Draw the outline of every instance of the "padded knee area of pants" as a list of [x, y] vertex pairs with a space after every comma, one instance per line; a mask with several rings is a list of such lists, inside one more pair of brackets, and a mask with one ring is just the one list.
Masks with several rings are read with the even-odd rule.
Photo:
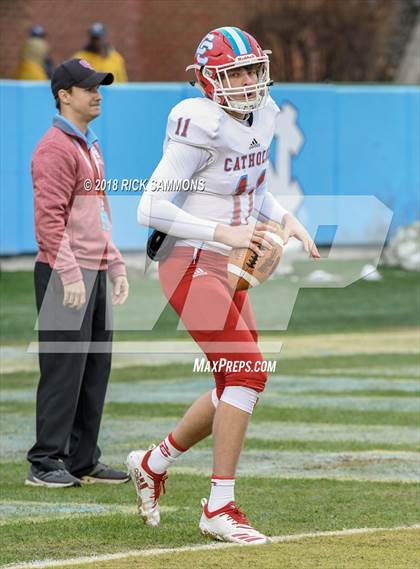
[[252, 389], [246, 387], [236, 386], [229, 386], [224, 389], [222, 396], [220, 400], [250, 414], [252, 414], [255, 405], [258, 400], [258, 392]]

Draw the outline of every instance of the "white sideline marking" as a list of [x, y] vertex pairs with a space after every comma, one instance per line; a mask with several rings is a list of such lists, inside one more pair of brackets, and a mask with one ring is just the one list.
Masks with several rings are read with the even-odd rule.
[[[124, 552], [98, 556], [89, 556], [58, 560], [52, 560], [46, 559], [41, 561], [27, 562], [11, 565], [5, 565], [2, 569], [39, 569], [43, 568], [67, 566], [82, 564], [86, 564], [116, 560], [132, 557], [145, 557], [176, 553], [223, 549], [234, 547], [249, 547], [245, 545], [229, 543], [214, 543], [214, 544], [194, 546], [189, 546], [177, 548], [160, 548], [145, 550], [132, 550]], [[420, 529], [420, 524], [416, 524], [411, 526], [402, 526], [387, 528], [361, 528], [347, 529], [339, 531], [330, 531], [276, 536], [272, 537], [273, 542], [277, 543], [293, 541], [309, 538], [326, 537], [345, 536], [362, 534], [380, 532]]]

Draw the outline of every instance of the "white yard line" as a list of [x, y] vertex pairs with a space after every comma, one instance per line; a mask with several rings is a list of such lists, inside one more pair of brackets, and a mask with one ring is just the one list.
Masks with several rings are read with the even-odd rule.
[[[150, 557], [176, 553], [224, 549], [234, 547], [246, 547], [242, 545], [227, 543], [214, 543], [207, 545], [190, 546], [177, 548], [162, 548], [143, 550], [132, 550], [124, 552], [98, 556], [87, 556], [67, 559], [55, 560], [51, 560], [47, 559], [39, 561], [29, 562], [3, 566], [3, 569], [31, 569], [35, 568], [40, 569], [52, 567], [58, 567], [103, 562], [133, 557]], [[420, 523], [412, 526], [404, 526], [388, 528], [361, 528], [347, 529], [339, 531], [330, 531], [276, 536], [272, 537], [273, 543], [296, 541], [309, 538], [345, 536], [355, 535], [379, 532], [383, 532], [416, 529], [420, 529]]]

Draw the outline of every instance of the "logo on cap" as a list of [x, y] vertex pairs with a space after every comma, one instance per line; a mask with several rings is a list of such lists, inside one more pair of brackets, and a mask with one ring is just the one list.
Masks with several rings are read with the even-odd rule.
[[86, 68], [92, 70], [94, 70], [92, 66], [91, 66], [89, 62], [84, 59], [80, 59], [82, 60], [79, 60], [80, 65], [81, 65]]

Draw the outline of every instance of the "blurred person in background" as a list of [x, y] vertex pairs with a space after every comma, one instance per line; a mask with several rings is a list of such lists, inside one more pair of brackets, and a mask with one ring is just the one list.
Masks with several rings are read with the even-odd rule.
[[[30, 28], [29, 33], [29, 37], [40, 38], [46, 40], [46, 33], [44, 27], [40, 25], [35, 25]], [[50, 55], [50, 49], [48, 49], [48, 52], [45, 58], [43, 63], [45, 71], [49, 79], [52, 77], [54, 69], [54, 64], [52, 59]]]
[[15, 78], [19, 80], [44, 81], [49, 79], [44, 63], [46, 58], [48, 57], [49, 47], [45, 39], [38, 37], [30, 37], [25, 42], [23, 47], [21, 59], [15, 75]]
[[113, 74], [115, 82], [128, 82], [124, 58], [107, 40], [107, 31], [105, 27], [102, 23], [97, 22], [91, 25], [89, 29], [89, 40], [87, 45], [81, 50], [75, 53], [73, 57], [86, 60], [99, 72], [107, 71]]

